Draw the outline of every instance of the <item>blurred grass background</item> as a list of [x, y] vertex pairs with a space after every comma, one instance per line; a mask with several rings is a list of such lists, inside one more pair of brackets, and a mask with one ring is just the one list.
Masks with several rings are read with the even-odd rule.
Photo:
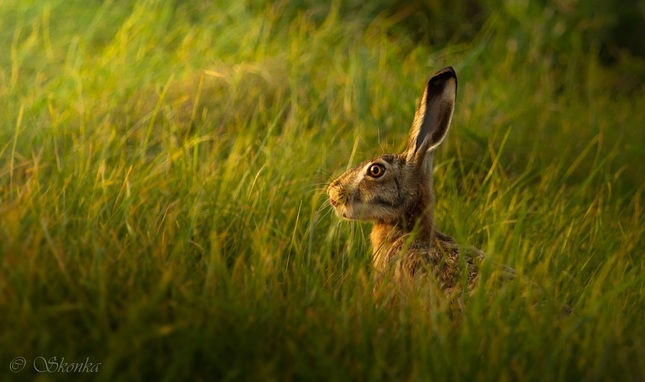
[[[645, 40], [643, 2], [487, 0], [452, 3], [413, 1], [238, 1], [7, 1], [0, 2], [0, 374], [3, 380], [69, 380], [70, 374], [34, 372], [30, 362], [37, 357], [101, 363], [99, 373], [73, 375], [84, 380], [563, 380], [641, 380], [645, 379], [643, 240], [643, 165], [645, 158]], [[422, 290], [399, 307], [379, 306], [370, 294], [368, 225], [339, 223], [326, 206], [324, 185], [348, 166], [373, 155], [402, 150], [422, 86], [434, 72], [448, 65], [455, 67], [461, 84], [451, 132], [435, 157], [436, 218], [441, 230], [487, 251], [491, 262], [509, 265], [541, 286], [547, 303], [536, 306], [514, 296], [523, 292], [519, 280], [496, 292], [485, 281], [457, 319]], [[27, 369], [12, 374], [8, 364], [18, 355], [27, 358]], [[561, 305], [572, 305], [573, 315], [562, 317]]]

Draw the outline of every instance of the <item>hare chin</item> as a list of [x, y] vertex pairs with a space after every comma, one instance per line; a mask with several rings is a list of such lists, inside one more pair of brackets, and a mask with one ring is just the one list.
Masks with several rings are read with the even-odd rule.
[[345, 220], [354, 221], [370, 221], [376, 219], [373, 215], [369, 206], [365, 205], [359, 205], [351, 204], [349, 205], [340, 205], [335, 208], [335, 212], [337, 216]]

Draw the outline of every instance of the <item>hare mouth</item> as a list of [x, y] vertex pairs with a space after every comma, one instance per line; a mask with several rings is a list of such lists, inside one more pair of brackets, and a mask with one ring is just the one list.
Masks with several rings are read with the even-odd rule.
[[329, 203], [337, 217], [347, 220], [354, 221], [364, 221], [369, 220], [370, 215], [369, 211], [368, 206], [354, 201], [349, 201], [341, 196], [339, 199], [329, 196]]
[[330, 199], [330, 204], [331, 204], [336, 215], [341, 218], [348, 220], [353, 220], [347, 206], [333, 199]]
[[366, 206], [353, 204], [343, 204], [334, 208], [336, 215], [346, 220], [351, 221], [367, 221], [371, 220], [370, 212], [366, 210]]

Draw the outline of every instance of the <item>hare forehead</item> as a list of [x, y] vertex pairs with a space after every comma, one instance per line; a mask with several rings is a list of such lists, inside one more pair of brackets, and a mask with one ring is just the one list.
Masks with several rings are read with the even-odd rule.
[[384, 154], [372, 160], [372, 162], [381, 161], [393, 166], [400, 166], [404, 164], [405, 160], [405, 158], [400, 155], [394, 154]]
[[401, 169], [405, 167], [406, 162], [405, 158], [400, 155], [394, 154], [385, 154], [378, 157], [374, 158], [359, 165], [362, 169], [366, 171], [369, 166], [373, 164], [381, 164], [388, 170], [397, 170]]

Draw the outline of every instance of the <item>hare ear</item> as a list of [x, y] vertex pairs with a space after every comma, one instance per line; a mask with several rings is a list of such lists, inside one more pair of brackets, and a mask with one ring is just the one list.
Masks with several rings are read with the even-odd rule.
[[447, 67], [434, 75], [428, 83], [416, 112], [409, 137], [408, 146], [405, 155], [408, 162], [422, 164], [426, 154], [433, 151], [443, 140], [449, 128], [454, 109], [457, 90], [457, 79], [455, 71], [451, 67]]

